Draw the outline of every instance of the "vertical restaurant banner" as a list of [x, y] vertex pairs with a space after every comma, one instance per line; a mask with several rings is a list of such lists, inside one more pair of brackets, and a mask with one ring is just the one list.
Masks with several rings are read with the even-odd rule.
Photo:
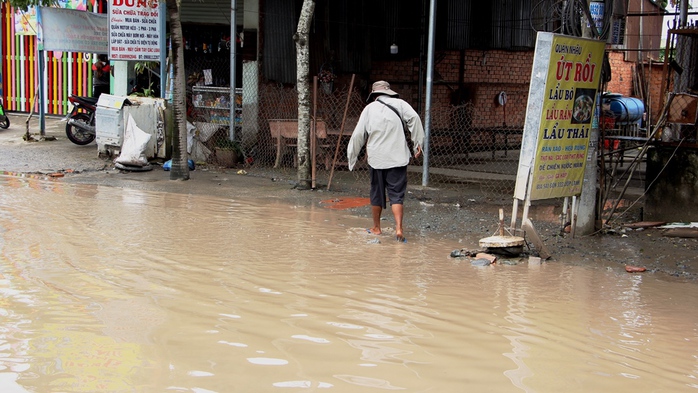
[[553, 35], [552, 44], [543, 99], [543, 104], [531, 180], [531, 200], [572, 196], [581, 194], [589, 142], [589, 138], [599, 86], [605, 43], [601, 41], [558, 35]]
[[163, 30], [160, 15], [160, 9], [158, 5], [158, 0], [109, 0], [109, 58], [114, 60], [155, 61], [160, 61], [160, 43]]

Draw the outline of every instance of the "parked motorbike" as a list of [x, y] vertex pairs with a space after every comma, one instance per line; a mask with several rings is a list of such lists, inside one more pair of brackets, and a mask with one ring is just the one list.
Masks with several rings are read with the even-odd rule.
[[86, 145], [94, 141], [96, 137], [96, 128], [95, 123], [97, 98], [72, 95], [68, 99], [73, 106], [72, 110], [66, 117], [66, 135], [70, 141], [78, 145]]
[[0, 99], [0, 128], [5, 129], [9, 128], [10, 124], [10, 120], [9, 119], [6, 115], [4, 107], [4, 103], [1, 97]]

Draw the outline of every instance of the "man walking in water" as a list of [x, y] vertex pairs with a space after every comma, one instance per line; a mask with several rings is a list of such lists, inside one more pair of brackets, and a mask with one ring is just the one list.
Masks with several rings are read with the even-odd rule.
[[372, 209], [373, 226], [367, 232], [378, 235], [382, 233], [380, 221], [382, 210], [386, 208], [386, 195], [390, 203], [395, 222], [396, 241], [406, 242], [403, 230], [403, 204], [407, 186], [407, 166], [412, 155], [407, 140], [407, 130], [414, 147], [414, 158], [421, 156], [425, 133], [418, 113], [394, 91], [386, 81], [377, 81], [373, 85], [367, 100], [368, 104], [362, 112], [348, 144], [348, 157], [349, 169], [353, 170], [361, 150], [365, 143], [370, 175], [370, 198]]

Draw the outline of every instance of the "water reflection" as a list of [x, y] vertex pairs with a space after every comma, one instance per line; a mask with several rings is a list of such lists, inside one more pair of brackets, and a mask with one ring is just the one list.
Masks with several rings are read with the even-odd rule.
[[69, 184], [0, 176], [0, 392], [213, 392], [329, 389], [338, 392], [399, 390], [451, 392], [474, 391], [510, 392], [681, 391], [697, 389], [698, 301], [694, 284], [660, 282], [651, 275], [629, 275], [619, 271], [554, 262], [535, 265], [475, 267], [447, 256], [455, 246], [435, 239], [413, 237], [408, 244], [397, 244], [384, 235], [378, 243], [362, 229], [366, 222], [323, 207], [288, 206], [278, 202], [252, 201]]

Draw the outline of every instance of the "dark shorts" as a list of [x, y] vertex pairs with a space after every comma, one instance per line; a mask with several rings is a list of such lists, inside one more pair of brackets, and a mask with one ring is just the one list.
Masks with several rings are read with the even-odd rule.
[[370, 177], [370, 201], [372, 206], [380, 206], [385, 209], [386, 207], [386, 192], [391, 205], [396, 204], [403, 204], [407, 186], [407, 166], [385, 169], [376, 169], [369, 167]]

